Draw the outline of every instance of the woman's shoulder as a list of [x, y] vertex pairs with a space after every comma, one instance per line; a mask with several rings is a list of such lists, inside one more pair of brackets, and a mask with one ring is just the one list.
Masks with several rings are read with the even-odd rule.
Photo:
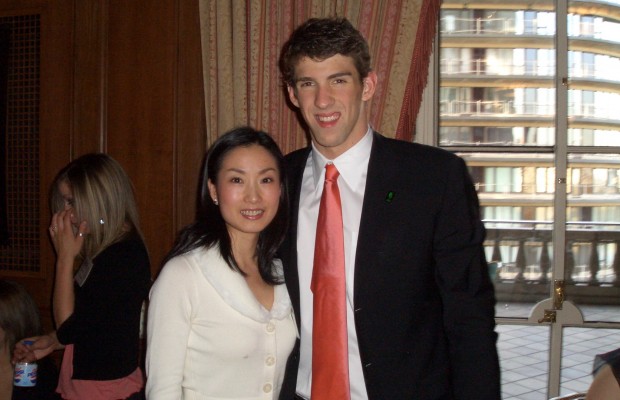
[[189, 287], [196, 289], [189, 291], [193, 293], [196, 290], [204, 290], [206, 281], [204, 277], [203, 270], [205, 266], [211, 264], [210, 257], [210, 250], [201, 247], [176, 256], [167, 261], [160, 270], [153, 284], [151, 297], [166, 296], [170, 293], [174, 293], [180, 290], [187, 292]]
[[164, 266], [165, 269], [168, 266], [180, 265], [195, 264], [199, 264], [207, 260], [219, 257], [219, 251], [216, 251], [216, 248], [208, 248], [201, 246], [193, 249], [184, 253], [177, 255], [168, 260]]
[[135, 238], [132, 237], [118, 241], [112, 244], [107, 247], [91, 261], [94, 266], [94, 270], [109, 275], [109, 279], [114, 279], [121, 275], [126, 277], [130, 274], [141, 280], [146, 280], [150, 281], [151, 271], [150, 259], [145, 245], [141, 238]]
[[117, 258], [143, 260], [148, 260], [148, 253], [145, 245], [142, 239], [139, 237], [130, 236], [113, 243], [107, 247], [96, 256], [94, 260], [108, 258]]
[[160, 277], [163, 275], [172, 275], [201, 273], [201, 269], [204, 265], [208, 264], [218, 256], [214, 254], [213, 249], [207, 249], [203, 247], [199, 247], [182, 254], [176, 255], [164, 264], [160, 273]]
[[594, 375], [603, 365], [609, 365], [616, 371], [620, 371], [620, 348], [601, 354], [596, 354], [594, 362], [593, 371]]

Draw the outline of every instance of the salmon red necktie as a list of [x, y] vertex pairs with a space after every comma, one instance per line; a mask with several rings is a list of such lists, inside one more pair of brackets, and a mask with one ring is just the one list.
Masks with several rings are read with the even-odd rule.
[[350, 400], [348, 364], [348, 351], [345, 288], [345, 267], [343, 225], [340, 195], [337, 183], [339, 173], [334, 164], [326, 164], [325, 184], [321, 198], [317, 225], [313, 271], [311, 287], [313, 294], [313, 330], [312, 353], [312, 377], [311, 400]]

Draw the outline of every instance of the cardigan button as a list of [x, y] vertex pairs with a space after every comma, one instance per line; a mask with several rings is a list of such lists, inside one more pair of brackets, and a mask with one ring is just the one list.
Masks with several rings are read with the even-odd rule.
[[271, 384], [270, 383], [266, 383], [265, 385], [264, 383], [263, 389], [264, 393], [267, 393], [271, 392], [273, 388]]

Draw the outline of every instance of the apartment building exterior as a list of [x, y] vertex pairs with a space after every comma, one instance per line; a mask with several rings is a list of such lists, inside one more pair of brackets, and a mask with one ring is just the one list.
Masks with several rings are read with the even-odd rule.
[[[447, 0], [442, 3], [439, 31], [438, 71], [439, 75], [437, 144], [462, 156], [467, 162], [480, 199], [482, 216], [487, 230], [486, 251], [499, 302], [497, 313], [499, 323], [531, 325], [539, 324], [559, 338], [548, 345], [563, 350], [562, 331], [566, 326], [618, 329], [620, 319], [603, 321], [588, 311], [593, 307], [620, 307], [620, 1], [553, 1]], [[549, 395], [564, 391], [561, 354], [549, 354]], [[518, 312], [509, 309], [513, 304], [532, 304]]]

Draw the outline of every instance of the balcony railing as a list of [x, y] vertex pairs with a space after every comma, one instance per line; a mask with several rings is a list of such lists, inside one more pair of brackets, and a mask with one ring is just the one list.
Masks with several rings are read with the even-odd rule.
[[526, 60], [522, 63], [503, 63], [496, 60], [490, 61], [486, 59], [466, 59], [444, 58], [440, 60], [440, 73], [443, 75], [449, 75], [464, 74], [482, 76], [540, 76], [552, 78], [555, 74], [555, 65], [543, 65], [541, 61], [533, 60]]
[[[554, 190], [553, 181], [554, 173], [546, 180], [540, 180], [540, 183], [525, 183], [520, 180], [515, 180], [514, 182], [500, 183], [493, 183], [475, 182], [474, 185], [476, 190], [481, 198], [488, 194], [524, 194], [534, 196], [544, 194], [552, 194]], [[590, 194], [595, 195], [615, 195], [620, 194], [620, 185], [616, 177], [609, 182], [585, 184], [585, 183], [569, 183], [567, 193], [571, 196], [579, 197]], [[546, 167], [551, 169], [553, 172], [553, 167]], [[551, 165], [551, 160], [548, 164]], [[571, 199], [569, 196], [569, 203]]]
[[[555, 75], [555, 65], [551, 62], [546, 63], [542, 60], [524, 60], [518, 63], [513, 62], [503, 62], [496, 60], [463, 58], [465, 59], [453, 58], [442, 58], [440, 61], [440, 74], [445, 77], [449, 77], [452, 75], [469, 75], [489, 77], [504, 77], [508, 76], [519, 77], [540, 77], [553, 78]], [[569, 77], [576, 78], [616, 82], [620, 80], [620, 76], [614, 72], [620, 68], [620, 60], [614, 58], [608, 62], [600, 65], [593, 63], [573, 63], [569, 65]]]
[[544, 117], [553, 117], [555, 114], [555, 104], [546, 104], [537, 102], [523, 103], [516, 104], [514, 101], [503, 101], [491, 100], [485, 101], [479, 100], [475, 101], [453, 100], [440, 100], [440, 113], [442, 116], [451, 115], [461, 115], [465, 114], [470, 115], [490, 116], [495, 115], [534, 115]]
[[[474, 101], [454, 100], [440, 100], [440, 116], [449, 116], [470, 115], [487, 117], [500, 116], [533, 116], [549, 118], [555, 116], [555, 104], [551, 103], [535, 102], [516, 102], [509, 100], [478, 100]], [[568, 113], [570, 117], [604, 119], [612, 121], [618, 121], [618, 113], [616, 104], [605, 104], [577, 103], [569, 103]]]
[[445, 16], [440, 19], [440, 30], [442, 35], [455, 34], [468, 34], [466, 35], [481, 34], [510, 35], [527, 34], [535, 35], [538, 32], [549, 32], [548, 35], [552, 35], [554, 31], [553, 27], [549, 28], [545, 22], [540, 22], [536, 20], [528, 20], [524, 27], [517, 24], [514, 18], [459, 18], [451, 16]]
[[[510, 221], [488, 220], [484, 222], [487, 229], [487, 237], [484, 244], [490, 271], [496, 287], [496, 294], [501, 301], [515, 300], [515, 293], [524, 301], [524, 296], [540, 296], [546, 289], [552, 277], [553, 254], [552, 221]], [[617, 294], [620, 289], [620, 223], [612, 222], [567, 222], [566, 233], [564, 280], [575, 289], [580, 290], [584, 302], [593, 303], [620, 304]], [[614, 291], [612, 296], [608, 295], [610, 290]], [[597, 292], [596, 287], [603, 290]]]
[[[546, 20], [531, 19], [525, 20], [521, 23], [517, 23], [515, 18], [459, 18], [452, 16], [444, 16], [440, 18], [440, 31], [441, 35], [496, 35], [517, 36], [521, 35], [542, 36], [550, 36], [555, 35], [555, 27]], [[597, 39], [615, 42], [620, 42], [616, 33], [620, 26], [618, 23], [609, 21], [600, 22], [580, 21], [571, 23], [569, 19], [568, 34], [569, 38], [586, 38]]]

